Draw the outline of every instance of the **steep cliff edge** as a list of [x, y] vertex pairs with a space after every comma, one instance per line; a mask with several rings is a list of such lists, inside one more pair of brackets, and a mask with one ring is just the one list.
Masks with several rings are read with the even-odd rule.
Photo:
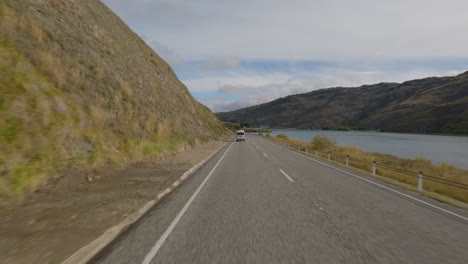
[[106, 164], [121, 164], [144, 159], [157, 158], [190, 145], [216, 137], [223, 133], [223, 127], [211, 111], [194, 99], [169, 66], [110, 10], [98, 0], [3, 0], [0, 7], [0, 127], [0, 195], [15, 195], [20, 198], [26, 192], [33, 190], [56, 172], [72, 166], [91, 168]]

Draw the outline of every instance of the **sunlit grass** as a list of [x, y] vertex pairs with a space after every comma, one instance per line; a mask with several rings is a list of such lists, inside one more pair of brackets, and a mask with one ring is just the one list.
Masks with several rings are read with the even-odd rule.
[[[0, 151], [0, 195], [14, 196], [19, 201], [36, 188], [48, 178], [52, 172], [71, 166], [97, 167], [107, 163], [120, 164], [138, 160], [151, 159], [156, 159], [190, 145], [196, 144], [211, 139], [210, 136], [196, 138], [189, 135], [183, 135], [181, 131], [182, 123], [158, 122], [154, 116], [148, 116], [142, 128], [136, 127], [135, 130], [141, 129], [149, 135], [145, 138], [124, 136], [111, 133], [106, 127], [110, 117], [108, 111], [94, 105], [87, 110], [69, 100], [64, 93], [33, 67], [21, 53], [9, 41], [1, 40], [3, 44], [0, 48], [0, 92], [0, 143], [2, 147]], [[75, 144], [89, 145], [89, 149], [84, 152], [70, 148]], [[111, 108], [115, 105], [109, 101], [106, 108]]]
[[[108, 164], [123, 165], [146, 159], [158, 159], [221, 135], [225, 132], [219, 120], [205, 107], [196, 102], [166, 63], [162, 60], [148, 47], [137, 46], [134, 55], [144, 58], [133, 63], [116, 66], [116, 59], [109, 56], [127, 48], [110, 42], [93, 46], [94, 38], [88, 38], [88, 32], [82, 31], [81, 23], [73, 25], [80, 43], [74, 46], [68, 42], [69, 37], [55, 27], [61, 23], [46, 23], [32, 14], [27, 16], [15, 12], [14, 6], [1, 2], [0, 8], [0, 194], [15, 197], [20, 200], [47, 180], [55, 173], [72, 166], [79, 166], [85, 169], [91, 169]], [[63, 3], [55, 1], [51, 4], [50, 12], [63, 10]], [[124, 68], [137, 68], [140, 75], [127, 74]], [[152, 57], [153, 63], [145, 64], [145, 56]], [[122, 28], [120, 34], [134, 36]], [[103, 37], [100, 41], [109, 41]]]

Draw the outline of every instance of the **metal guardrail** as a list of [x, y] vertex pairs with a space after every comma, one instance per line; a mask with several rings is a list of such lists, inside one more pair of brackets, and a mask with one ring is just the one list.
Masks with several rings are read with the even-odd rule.
[[[424, 187], [424, 182], [425, 180], [442, 184], [463, 190], [468, 190], [468, 184], [453, 181], [429, 175], [423, 173], [423, 171], [415, 172], [382, 164], [380, 164], [375, 161], [370, 161], [354, 158], [349, 155], [341, 155], [335, 154], [331, 152], [322, 152], [315, 149], [310, 150], [306, 147], [304, 147], [288, 143], [278, 139], [273, 139], [276, 143], [281, 145], [289, 149], [292, 149], [300, 152], [304, 152], [317, 158], [321, 158], [340, 163], [342, 163], [347, 167], [355, 167], [361, 169], [369, 167], [369, 169], [373, 176], [377, 176], [378, 174], [378, 168], [395, 172], [404, 175], [416, 178], [418, 191], [423, 191]], [[354, 162], [354, 165], [361, 164], [365, 166], [352, 166]], [[384, 176], [386, 175], [378, 175], [380, 176]]]

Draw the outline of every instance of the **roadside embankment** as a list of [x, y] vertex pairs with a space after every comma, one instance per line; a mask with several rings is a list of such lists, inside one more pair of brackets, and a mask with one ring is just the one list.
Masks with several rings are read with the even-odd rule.
[[118, 17], [100, 1], [89, 0], [77, 1], [15, 0], [1, 0], [0, 8], [0, 196], [13, 197], [20, 202], [46, 182], [55, 179], [61, 171], [76, 167], [93, 170], [108, 166], [125, 166], [138, 161], [161, 158], [184, 148], [218, 138], [226, 131], [220, 122], [210, 110], [193, 98], [184, 84], [180, 82], [172, 68]]
[[158, 195], [177, 180], [188, 170], [201, 161], [207, 158], [225, 144], [228, 138], [224, 138], [220, 141], [214, 141], [196, 146], [174, 157], [158, 161], [152, 161], [138, 162], [123, 170], [117, 170], [112, 167], [103, 167], [91, 174], [79, 169], [70, 169], [64, 177], [45, 186], [25, 199], [22, 204], [17, 204], [14, 200], [0, 199], [0, 210], [2, 214], [0, 222], [0, 264], [59, 263], [98, 237], [107, 229], [121, 222], [127, 217], [142, 207], [149, 201], [158, 199]]
[[[318, 158], [328, 159], [330, 152], [330, 161], [346, 167], [346, 160], [348, 155], [348, 164], [350, 169], [358, 169], [369, 173], [373, 171], [373, 164], [375, 161], [375, 172], [376, 176], [380, 176], [384, 179], [394, 180], [399, 185], [411, 189], [417, 190], [420, 172], [423, 178], [422, 193], [442, 201], [447, 202], [452, 198], [464, 203], [468, 202], [468, 170], [464, 170], [447, 163], [436, 165], [430, 160], [423, 158], [409, 159], [405, 159], [392, 155], [372, 152], [366, 152], [359, 148], [354, 146], [337, 146], [335, 142], [325, 136], [317, 136], [310, 142], [306, 142], [288, 138], [287, 136], [281, 134], [273, 138], [268, 136], [266, 137], [288, 147], [305, 152], [313, 156], [317, 155]], [[451, 202], [456, 205], [456, 202]]]

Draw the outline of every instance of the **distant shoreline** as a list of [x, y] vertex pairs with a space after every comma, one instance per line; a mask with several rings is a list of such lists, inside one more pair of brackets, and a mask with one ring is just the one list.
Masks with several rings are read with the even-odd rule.
[[274, 130], [291, 130], [312, 131], [321, 131], [346, 132], [368, 132], [389, 133], [401, 134], [422, 135], [428, 135], [447, 136], [451, 136], [468, 137], [468, 134], [457, 134], [437, 133], [430, 133], [410, 132], [397, 132], [389, 131], [369, 130], [350, 130], [346, 131], [340, 130], [336, 130], [328, 129], [330, 130], [314, 129], [310, 129], [290, 128], [280, 128], [274, 127], [269, 129]]

